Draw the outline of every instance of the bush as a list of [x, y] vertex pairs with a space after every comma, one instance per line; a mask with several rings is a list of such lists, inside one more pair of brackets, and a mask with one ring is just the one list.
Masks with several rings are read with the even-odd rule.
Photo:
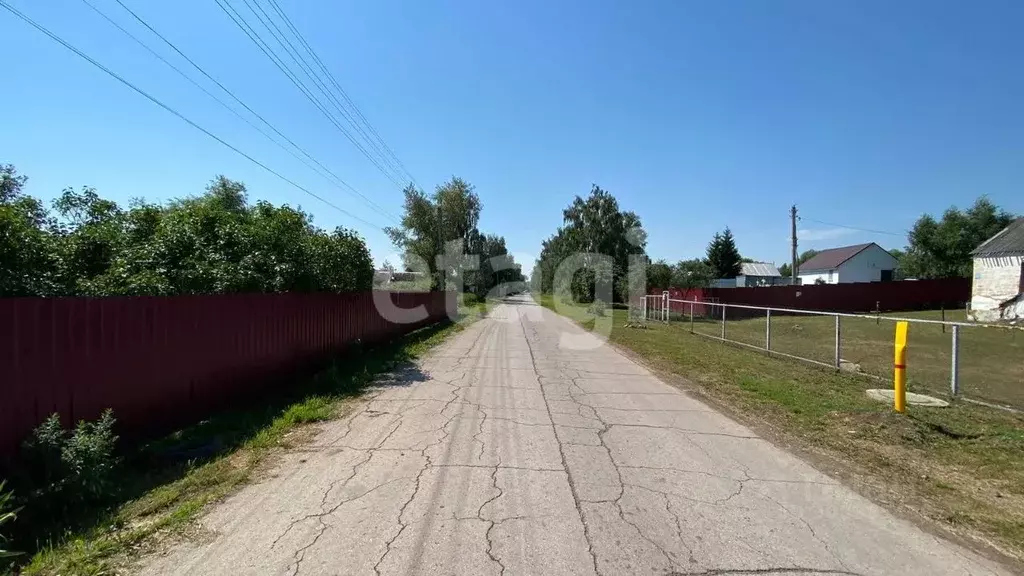
[[6, 544], [10, 539], [4, 534], [5, 530], [4, 526], [11, 523], [16, 519], [19, 509], [14, 509], [14, 501], [13, 494], [7, 490], [5, 493], [5, 481], [0, 481], [0, 569], [6, 569], [5, 563], [7, 559], [18, 555], [21, 553], [6, 549]]
[[587, 308], [587, 312], [596, 316], [602, 317], [605, 316], [607, 308], [607, 303], [602, 300], [598, 299], [592, 302]]
[[33, 435], [24, 443], [24, 496], [26, 504], [24, 518], [29, 526], [35, 528], [55, 518], [72, 516], [82, 512], [84, 508], [105, 502], [112, 496], [114, 486], [111, 480], [117, 465], [115, 450], [117, 438], [113, 431], [115, 420], [112, 411], [106, 410], [96, 422], [81, 421], [73, 431], [64, 430], [56, 413], [52, 415], [34, 430]]

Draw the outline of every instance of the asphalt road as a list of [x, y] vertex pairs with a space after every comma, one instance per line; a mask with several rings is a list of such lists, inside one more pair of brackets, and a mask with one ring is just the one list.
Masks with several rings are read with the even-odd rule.
[[[302, 574], [431, 575], [804, 574], [923, 575], [1008, 574], [997, 565], [897, 518], [688, 395], [668, 385], [573, 324], [521, 296], [444, 344], [429, 359], [381, 384], [353, 416], [328, 424], [312, 446], [290, 452], [269, 479], [248, 487], [213, 510], [203, 521], [203, 535], [144, 561], [144, 574]], [[576, 338], [571, 347], [562, 335]]]

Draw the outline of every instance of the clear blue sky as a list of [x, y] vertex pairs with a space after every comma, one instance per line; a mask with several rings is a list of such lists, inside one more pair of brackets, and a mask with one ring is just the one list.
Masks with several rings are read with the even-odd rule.
[[[967, 206], [981, 193], [1013, 212], [1024, 213], [1024, 34], [1024, 3], [1016, 1], [676, 1], [653, 2], [532, 0], [513, 2], [279, 0], [282, 6], [422, 187], [429, 189], [454, 174], [475, 184], [484, 204], [481, 228], [502, 235], [528, 267], [574, 195], [588, 193], [593, 182], [612, 192], [644, 221], [652, 257], [673, 260], [701, 255], [713, 232], [730, 225], [745, 256], [781, 263], [788, 258], [788, 207], [796, 202], [803, 216], [801, 250], [875, 240], [887, 248], [903, 246], [905, 238], [840, 229], [808, 219], [890, 232], [905, 231], [922, 212], [939, 213], [950, 205]], [[319, 226], [353, 226], [365, 236], [378, 262], [394, 253], [384, 233], [349, 218], [288, 186], [142, 98], [1, 10], [0, 53], [6, 54], [0, 158], [30, 177], [29, 192], [49, 199], [66, 186], [90, 185], [119, 202], [138, 196], [157, 201], [199, 192], [219, 172], [247, 183], [252, 198], [299, 205], [313, 213]], [[395, 214], [400, 212], [401, 192], [352, 147], [210, 0], [153, 1], [124, 0], [206, 69], [348, 182]], [[90, 11], [80, 0], [6, 0], [100, 61], [252, 155], [355, 214], [383, 226], [390, 222], [281, 151]], [[111, 0], [91, 0], [169, 57], [173, 55]]]

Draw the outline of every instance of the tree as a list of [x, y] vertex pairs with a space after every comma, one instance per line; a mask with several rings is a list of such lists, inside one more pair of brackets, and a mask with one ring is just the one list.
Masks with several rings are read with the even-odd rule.
[[706, 262], [714, 272], [717, 278], [733, 278], [741, 274], [742, 266], [742, 260], [730, 229], [728, 227], [721, 233], [716, 233], [707, 249]]
[[647, 270], [647, 281], [648, 293], [652, 290], [665, 290], [673, 286], [673, 268], [663, 260], [659, 260], [648, 265]]
[[[454, 177], [449, 181], [437, 187], [432, 195], [428, 195], [411, 184], [404, 190], [405, 202], [401, 226], [386, 228], [387, 233], [396, 247], [403, 251], [405, 268], [430, 273], [434, 279], [434, 288], [442, 288], [445, 284], [445, 271], [438, 267], [438, 257], [443, 255], [447, 243], [456, 240], [468, 245], [473, 232], [477, 232], [477, 225], [482, 206], [473, 186], [458, 177]], [[418, 270], [425, 265], [427, 270]]]
[[[800, 254], [798, 258], [798, 265], [801, 265], [808, 260], [819, 253], [819, 251], [812, 249], [808, 249]], [[791, 277], [792, 273], [792, 268], [789, 262], [782, 264], [779, 268], [779, 272], [782, 277]]]
[[54, 249], [53, 220], [41, 202], [21, 193], [28, 177], [19, 175], [13, 165], [0, 166], [0, 297], [29, 296], [46, 296], [58, 293], [56, 275], [57, 261]]
[[697, 259], [679, 261], [673, 268], [671, 283], [674, 287], [686, 289], [702, 288], [709, 287], [716, 277], [715, 272], [708, 264], [701, 260]]
[[[433, 287], [438, 290], [448, 285], [446, 278], [454, 276], [462, 279], [466, 288], [481, 297], [490, 293], [495, 287], [523, 281], [520, 267], [509, 254], [503, 237], [481, 233], [478, 228], [482, 204], [472, 185], [457, 176], [437, 187], [431, 196], [411, 185], [405, 189], [405, 207], [401, 226], [385, 229], [396, 247], [403, 251], [405, 269], [431, 273], [433, 280]], [[438, 266], [439, 256], [444, 256], [447, 243], [459, 240], [465, 253], [478, 258], [478, 264], [475, 268], [464, 258]]]
[[311, 217], [300, 209], [260, 202], [254, 206], [248, 205], [245, 185], [218, 175], [202, 196], [183, 198], [161, 206], [134, 200], [127, 210], [100, 196], [94, 188], [66, 189], [53, 203], [55, 218], [36, 200], [20, 193], [25, 179], [6, 167], [0, 176], [0, 248], [0, 296], [106, 295], [160, 295], [231, 292], [340, 291], [366, 290], [372, 286], [373, 267], [364, 241], [355, 233], [340, 227], [329, 233], [313, 226]]
[[[577, 196], [563, 212], [563, 224], [552, 237], [543, 242], [540, 256], [534, 268], [533, 286], [544, 292], [555, 292], [566, 294], [572, 292], [572, 282], [562, 286], [555, 286], [555, 272], [561, 264], [570, 258], [581, 258], [580, 267], [594, 270], [585, 277], [611, 281], [613, 297], [616, 301], [624, 301], [628, 298], [630, 258], [637, 255], [646, 260], [645, 251], [647, 236], [643, 228], [639, 216], [632, 212], [621, 210], [617, 201], [612, 194], [594, 185], [589, 196], [585, 198]], [[609, 257], [612, 263], [611, 270], [599, 269], [594, 254]]]
[[997, 207], [985, 197], [977, 199], [972, 207], [965, 211], [952, 207], [946, 210], [939, 222], [927, 213], [918, 219], [908, 237], [909, 243], [901, 262], [902, 271], [907, 277], [922, 278], [970, 277], [972, 269], [971, 252], [983, 242], [1010, 224], [1016, 218], [1011, 214]]

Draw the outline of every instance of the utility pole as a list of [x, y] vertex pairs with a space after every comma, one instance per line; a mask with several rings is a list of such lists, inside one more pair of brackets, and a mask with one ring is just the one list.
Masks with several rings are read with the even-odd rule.
[[443, 226], [442, 215], [442, 202], [441, 195], [438, 193], [437, 206], [437, 251], [435, 255], [435, 267], [437, 268], [438, 280], [438, 290], [445, 291], [445, 275], [443, 260], [441, 256], [443, 252], [442, 230]]
[[793, 286], [797, 284], [798, 274], [797, 236], [797, 209], [796, 205], [792, 205], [790, 213], [791, 217], [791, 257], [792, 261], [791, 266], [792, 282]]

